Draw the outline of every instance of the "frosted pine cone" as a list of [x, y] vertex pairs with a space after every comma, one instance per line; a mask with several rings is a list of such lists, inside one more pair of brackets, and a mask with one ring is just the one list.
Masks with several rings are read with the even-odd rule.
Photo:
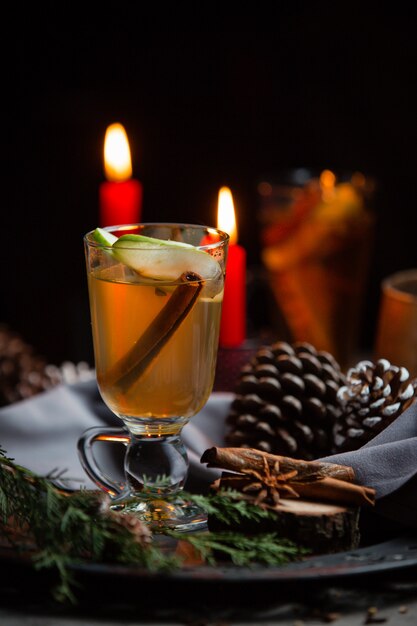
[[416, 400], [417, 386], [417, 379], [411, 380], [408, 370], [403, 367], [394, 366], [387, 359], [380, 359], [376, 363], [366, 360], [360, 362], [348, 371], [346, 384], [339, 389], [338, 396], [343, 412], [335, 427], [335, 451], [355, 450], [369, 441], [389, 425], [407, 408]]

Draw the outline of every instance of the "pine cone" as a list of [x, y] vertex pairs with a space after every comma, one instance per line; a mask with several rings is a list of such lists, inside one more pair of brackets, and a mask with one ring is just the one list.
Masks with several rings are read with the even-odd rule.
[[108, 518], [112, 520], [116, 528], [127, 530], [135, 542], [145, 547], [149, 546], [152, 542], [152, 533], [148, 525], [136, 515], [131, 513], [122, 513], [109, 510], [106, 514]]
[[35, 395], [55, 386], [63, 382], [70, 383], [86, 379], [93, 376], [93, 372], [86, 363], [80, 363], [76, 365], [70, 362], [65, 362], [59, 367], [50, 363], [42, 356], [37, 353], [32, 346], [25, 342], [21, 336], [4, 325], [0, 325], [0, 406], [4, 406]]
[[229, 429], [226, 439], [226, 445], [238, 447], [251, 447], [276, 454], [308, 460], [331, 453], [333, 446], [333, 427], [341, 412], [341, 408], [337, 398], [338, 389], [345, 383], [345, 379], [336, 360], [329, 353], [316, 350], [311, 344], [298, 342], [291, 345], [285, 342], [279, 342], [269, 346], [261, 348], [249, 364], [242, 369], [231, 411], [227, 418]]
[[338, 396], [343, 412], [335, 427], [335, 451], [345, 451], [358, 449], [373, 438], [390, 424], [412, 403], [416, 400], [417, 386], [417, 379], [410, 380], [410, 374], [406, 368], [393, 365], [386, 359], [380, 359], [376, 363], [366, 360], [360, 362], [348, 371], [346, 384], [339, 389]]

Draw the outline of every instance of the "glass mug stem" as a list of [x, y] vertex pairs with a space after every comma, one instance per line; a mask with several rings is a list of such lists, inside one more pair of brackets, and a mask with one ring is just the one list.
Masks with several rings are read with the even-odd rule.
[[[182, 490], [187, 477], [189, 461], [180, 433], [163, 436], [140, 436], [128, 433], [125, 429], [96, 427], [88, 430], [83, 434], [78, 443], [78, 451], [81, 464], [86, 473], [99, 488], [109, 495], [112, 500], [112, 508], [128, 513], [136, 513], [155, 528], [178, 527], [178, 518], [186, 516], [188, 520], [183, 530], [189, 530], [206, 524], [206, 513], [194, 505], [176, 497]], [[127, 446], [124, 463], [125, 482], [118, 482], [106, 475], [99, 466], [94, 455], [94, 444], [98, 442], [121, 443]]]

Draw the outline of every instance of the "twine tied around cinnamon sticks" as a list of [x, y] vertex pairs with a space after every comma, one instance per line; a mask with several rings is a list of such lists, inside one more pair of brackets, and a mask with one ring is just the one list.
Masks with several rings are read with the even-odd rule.
[[203, 453], [200, 461], [209, 467], [227, 470], [213, 485], [214, 490], [232, 489], [242, 493], [242, 499], [250, 501], [264, 508], [275, 509], [281, 502], [282, 498], [297, 498], [355, 506], [375, 504], [375, 490], [371, 488], [354, 483], [355, 473], [351, 467], [317, 461], [306, 461], [275, 455], [251, 448], [225, 448], [213, 447]]

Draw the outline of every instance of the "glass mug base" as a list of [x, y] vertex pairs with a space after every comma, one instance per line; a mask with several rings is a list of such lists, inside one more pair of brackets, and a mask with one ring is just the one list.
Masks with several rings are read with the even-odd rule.
[[110, 508], [115, 511], [125, 514], [133, 514], [146, 523], [155, 532], [162, 531], [168, 529], [185, 532], [199, 531], [207, 529], [207, 512], [195, 504], [180, 497], [171, 500], [167, 499], [162, 500], [154, 499], [141, 499], [138, 497], [129, 497], [125, 502], [115, 503]]

